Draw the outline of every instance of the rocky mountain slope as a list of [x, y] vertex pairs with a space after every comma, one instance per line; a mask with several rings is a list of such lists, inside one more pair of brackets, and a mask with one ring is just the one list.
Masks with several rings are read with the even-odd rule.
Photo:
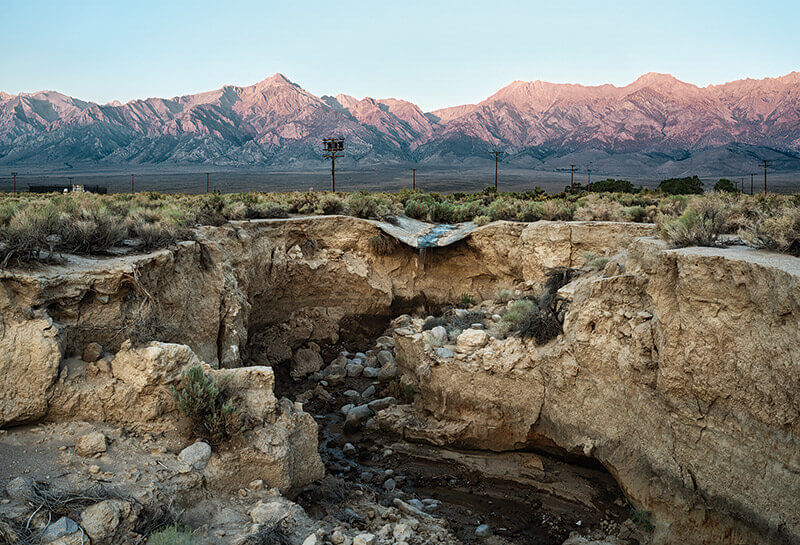
[[320, 164], [319, 139], [334, 134], [347, 138], [347, 160], [362, 163], [413, 161], [435, 164], [459, 164], [488, 160], [488, 150], [498, 148], [510, 153], [509, 162], [527, 167], [554, 168], [573, 162], [597, 165], [607, 169], [657, 168], [665, 164], [689, 160], [699, 163], [753, 165], [761, 157], [771, 160], [777, 169], [800, 169], [800, 71], [782, 77], [740, 81], [701, 88], [668, 75], [649, 73], [623, 88], [610, 85], [590, 86], [516, 81], [478, 104], [457, 106], [427, 113], [408, 101], [393, 99], [356, 98], [346, 95], [316, 97], [279, 73], [249, 87], [226, 86], [214, 91], [168, 99], [156, 98], [101, 105], [50, 91], [12, 95], [0, 92], [0, 164], [70, 165], [77, 164], [208, 164], [238, 167], [254, 165], [306, 166]]

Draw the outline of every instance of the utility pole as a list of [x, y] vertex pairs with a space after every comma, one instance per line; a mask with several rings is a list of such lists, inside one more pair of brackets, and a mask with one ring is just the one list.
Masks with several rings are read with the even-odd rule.
[[210, 173], [208, 172], [206, 172], [206, 193], [209, 193], [210, 191]]
[[414, 168], [412, 168], [412, 190], [415, 190], [415, 177], [416, 169]]
[[757, 173], [749, 173], [749, 174], [751, 177], [750, 191], [750, 195], [753, 195], [754, 189], [754, 175]]
[[133, 195], [134, 191], [134, 175], [132, 172], [131, 177], [131, 192]]
[[591, 192], [591, 180], [590, 176], [591, 170], [589, 169], [587, 169], [587, 191], [590, 192]]
[[744, 194], [744, 188], [745, 178], [740, 178], [740, 193]]
[[323, 157], [331, 159], [331, 191], [335, 193], [335, 159], [343, 157], [343, 154], [340, 155], [336, 152], [343, 152], [344, 147], [344, 138], [323, 138]]
[[16, 178], [18, 174], [18, 172], [12, 172], [12, 180], [13, 193], [16, 193]]
[[74, 177], [68, 177], [69, 184], [70, 186], [70, 190], [72, 189], [73, 181]]
[[772, 165], [770, 165], [767, 160], [763, 160], [763, 165], [762, 165], [764, 172], [764, 195], [768, 194], [767, 193], [767, 168]]
[[493, 150], [488, 153], [494, 155], [495, 159], [495, 169], [494, 188], [494, 192], [497, 193], [498, 191], [498, 164], [505, 152], [497, 150]]
[[570, 165], [571, 178], [570, 189], [570, 193], [574, 195], [574, 173], [576, 169], [576, 165], [572, 164], [574, 165]]

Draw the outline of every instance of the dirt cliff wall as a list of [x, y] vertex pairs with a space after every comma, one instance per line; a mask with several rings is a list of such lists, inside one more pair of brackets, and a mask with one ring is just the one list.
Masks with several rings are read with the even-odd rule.
[[444, 359], [437, 357], [415, 330], [396, 336], [397, 360], [407, 380], [421, 393], [412, 414], [395, 415], [408, 438], [494, 450], [557, 446], [569, 452], [600, 459], [640, 508], [653, 512], [657, 524], [656, 543], [797, 543], [800, 539], [800, 518], [795, 502], [800, 485], [800, 341], [795, 324], [800, 308], [800, 268], [795, 258], [741, 248], [666, 250], [658, 240], [640, 239], [633, 244], [622, 274], [597, 274], [574, 281], [559, 292], [569, 303], [562, 336], [542, 347], [516, 338], [490, 341], [486, 346]]

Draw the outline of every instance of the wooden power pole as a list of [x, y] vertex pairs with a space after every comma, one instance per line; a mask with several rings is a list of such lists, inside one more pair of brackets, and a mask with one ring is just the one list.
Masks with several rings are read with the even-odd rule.
[[574, 173], [576, 169], [576, 165], [572, 164], [573, 165], [570, 165], [571, 178], [570, 187], [570, 193], [574, 195]]
[[131, 177], [131, 192], [133, 195], [134, 191], [134, 175], [132, 172]]
[[16, 193], [16, 180], [18, 173], [19, 172], [12, 172], [12, 181], [13, 193]]
[[751, 178], [750, 189], [750, 195], [753, 195], [754, 191], [754, 177], [756, 173], [747, 173], [749, 174]]
[[591, 176], [590, 178], [591, 170], [589, 169], [587, 169], [587, 191], [590, 192], [591, 192]]
[[498, 191], [498, 164], [502, 158], [505, 154], [505, 152], [497, 150], [493, 150], [488, 153], [494, 155], [495, 159], [495, 169], [494, 188], [494, 192], [497, 193]]
[[210, 191], [210, 173], [208, 172], [206, 172], [206, 193], [209, 193]]
[[763, 164], [762, 165], [764, 172], [764, 195], [768, 194], [767, 193], [767, 168], [772, 165], [770, 165], [767, 160], [763, 160]]
[[416, 169], [414, 168], [412, 168], [412, 190], [415, 190], [415, 177]]
[[323, 157], [331, 159], [331, 191], [335, 193], [335, 159], [343, 157], [343, 154], [340, 155], [336, 152], [343, 152], [344, 147], [344, 138], [323, 138]]

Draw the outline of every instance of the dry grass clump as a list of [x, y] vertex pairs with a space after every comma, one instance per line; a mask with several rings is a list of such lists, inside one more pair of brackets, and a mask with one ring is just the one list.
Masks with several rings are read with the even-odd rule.
[[370, 247], [375, 254], [379, 256], [385, 256], [391, 254], [399, 244], [396, 239], [382, 232], [381, 232], [369, 238], [369, 243]]
[[151, 534], [146, 545], [194, 545], [196, 541], [191, 529], [176, 524], [172, 524], [158, 531]]
[[536, 297], [523, 298], [510, 303], [502, 317], [498, 333], [502, 334], [513, 333], [525, 338], [532, 337], [537, 345], [543, 345], [556, 338], [562, 331], [562, 323], [559, 316], [560, 310], [556, 300], [556, 292], [579, 273], [573, 269], [559, 267], [549, 270], [541, 293]]
[[800, 208], [785, 204], [758, 211], [754, 217], [750, 217], [749, 220], [742, 220], [742, 225], [738, 233], [747, 242], [757, 247], [789, 254], [795, 256], [800, 256]]

